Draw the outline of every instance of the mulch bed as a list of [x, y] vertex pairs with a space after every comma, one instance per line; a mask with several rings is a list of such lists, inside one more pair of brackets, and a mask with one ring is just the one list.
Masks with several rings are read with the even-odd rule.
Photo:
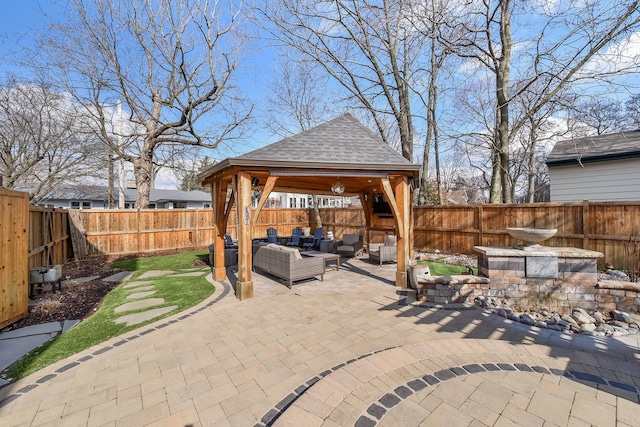
[[62, 284], [62, 290], [55, 293], [49, 292], [36, 292], [29, 304], [28, 316], [0, 330], [4, 332], [37, 324], [75, 319], [83, 319], [89, 316], [98, 309], [105, 295], [119, 284], [100, 280], [123, 270], [109, 267], [111, 263], [115, 261], [117, 257], [95, 257], [89, 259], [69, 262], [62, 267], [62, 280], [95, 276], [101, 276], [97, 279], [83, 283]]
[[[95, 276], [100, 278], [87, 282], [62, 285], [62, 290], [55, 293], [48, 292], [35, 294], [34, 299], [29, 301], [30, 305], [27, 316], [19, 321], [5, 327], [0, 332], [4, 332], [28, 326], [51, 322], [78, 319], [84, 319], [92, 315], [100, 306], [105, 295], [120, 284], [101, 280], [124, 270], [111, 268], [110, 264], [117, 261], [126, 259], [156, 256], [168, 253], [157, 252], [132, 254], [125, 255], [97, 256], [77, 261], [71, 261], [63, 265], [62, 270], [63, 282], [66, 278], [73, 279]], [[194, 266], [203, 266], [208, 264], [208, 256], [204, 256], [194, 261]], [[170, 251], [169, 253], [175, 253], [180, 251]]]

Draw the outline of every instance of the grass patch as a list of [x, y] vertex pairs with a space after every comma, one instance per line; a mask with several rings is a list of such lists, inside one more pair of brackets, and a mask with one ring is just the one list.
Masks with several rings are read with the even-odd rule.
[[[442, 276], [459, 275], [464, 273], [468, 271], [467, 267], [456, 265], [450, 264], [446, 264], [430, 261], [418, 261], [417, 264], [420, 265], [428, 265], [432, 276]], [[473, 274], [477, 276], [477, 269], [473, 267]]]
[[[140, 324], [129, 326], [113, 322], [120, 315], [146, 311], [143, 310], [116, 314], [114, 308], [128, 301], [126, 298], [133, 290], [124, 288], [125, 282], [106, 295], [100, 308], [92, 315], [67, 332], [31, 352], [13, 366], [10, 370], [11, 377], [15, 379], [21, 378], [57, 361], [114, 337], [185, 310], [199, 303], [211, 295], [215, 289], [205, 278], [206, 274], [201, 276], [175, 277], [162, 276], [145, 279], [153, 281], [155, 293], [151, 298], [164, 298], [165, 303], [154, 308], [178, 305], [176, 309], [164, 315]], [[134, 271], [132, 281], [149, 270], [172, 270], [177, 272], [181, 269], [194, 268], [193, 263], [198, 258], [208, 254], [199, 251], [165, 256], [125, 260], [114, 263], [111, 267]]]

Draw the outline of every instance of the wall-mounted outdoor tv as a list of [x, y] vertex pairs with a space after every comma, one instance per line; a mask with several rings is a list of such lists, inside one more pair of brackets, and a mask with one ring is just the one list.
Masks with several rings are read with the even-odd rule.
[[380, 217], [391, 217], [393, 216], [391, 208], [384, 195], [378, 194], [373, 196], [373, 213], [377, 214]]

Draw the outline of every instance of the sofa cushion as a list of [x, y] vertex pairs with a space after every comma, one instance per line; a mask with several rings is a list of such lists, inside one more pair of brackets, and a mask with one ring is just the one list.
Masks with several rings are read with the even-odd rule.
[[295, 260], [296, 259], [302, 259], [302, 256], [297, 248], [284, 246], [279, 245], [278, 248], [280, 251], [289, 253], [293, 254]]
[[387, 246], [396, 246], [397, 244], [397, 239], [395, 235], [388, 235], [386, 238], [384, 245]]

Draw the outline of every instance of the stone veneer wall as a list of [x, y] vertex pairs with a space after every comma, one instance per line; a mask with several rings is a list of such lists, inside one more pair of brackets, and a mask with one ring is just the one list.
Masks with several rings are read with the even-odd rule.
[[[476, 251], [480, 253], [478, 260], [479, 274], [490, 279], [490, 284], [481, 286], [484, 296], [504, 298], [512, 305], [519, 305], [524, 308], [541, 309], [545, 308], [560, 313], [566, 313], [576, 306], [590, 311], [598, 308], [613, 309], [613, 301], [606, 303], [600, 296], [601, 289], [597, 288], [597, 258], [603, 255], [597, 252], [568, 248], [548, 248], [550, 251], [532, 253], [509, 248], [476, 247]], [[528, 277], [526, 270], [526, 257], [539, 257], [540, 260], [551, 259], [555, 260], [557, 256], [557, 277]]]
[[597, 283], [596, 288], [596, 299], [599, 309], [606, 310], [612, 310], [616, 309], [620, 311], [635, 313], [640, 314], [640, 284], [636, 283], [606, 280], [602, 280]]

